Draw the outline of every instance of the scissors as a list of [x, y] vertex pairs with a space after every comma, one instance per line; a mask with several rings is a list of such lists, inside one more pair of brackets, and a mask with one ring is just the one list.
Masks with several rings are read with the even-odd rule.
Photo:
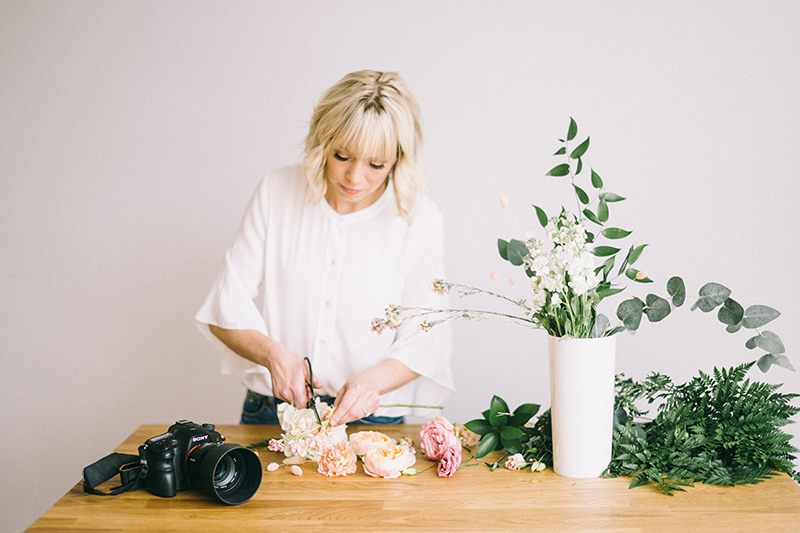
[[322, 424], [321, 419], [316, 406], [317, 395], [315, 392], [313, 385], [314, 381], [313, 372], [310, 360], [307, 356], [304, 359], [308, 366], [309, 376], [309, 380], [306, 384], [308, 387], [310, 394], [310, 398], [307, 404], [307, 408], [312, 409], [315, 415], [317, 420], [320, 425]]

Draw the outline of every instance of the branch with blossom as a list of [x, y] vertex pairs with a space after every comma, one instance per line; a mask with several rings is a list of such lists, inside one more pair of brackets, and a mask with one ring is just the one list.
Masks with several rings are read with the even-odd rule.
[[[443, 322], [454, 319], [475, 320], [500, 320], [545, 330], [554, 337], [590, 338], [613, 335], [622, 331], [636, 332], [645, 316], [651, 322], [659, 322], [684, 303], [687, 289], [682, 278], [674, 275], [666, 284], [667, 298], [650, 293], [644, 299], [634, 296], [619, 303], [615, 314], [618, 322], [612, 326], [610, 319], [597, 310], [601, 300], [626, 290], [617, 280], [626, 278], [634, 283], [653, 283], [646, 271], [634, 267], [647, 244], [631, 245], [626, 254], [617, 242], [628, 237], [633, 231], [606, 225], [609, 219], [609, 205], [626, 199], [605, 189], [604, 181], [594, 169], [589, 169], [589, 185], [578, 185], [577, 178], [583, 171], [583, 159], [591, 142], [588, 137], [573, 148], [569, 145], [576, 138], [578, 129], [574, 119], [570, 119], [568, 131], [555, 155], [566, 157], [566, 161], [552, 168], [546, 175], [557, 178], [569, 177], [577, 208], [574, 214], [562, 206], [558, 216], [549, 217], [541, 207], [533, 205], [538, 221], [547, 234], [542, 239], [528, 231], [521, 239], [497, 239], [498, 251], [502, 259], [522, 268], [528, 278], [532, 293], [530, 298], [516, 300], [494, 292], [437, 279], [432, 289], [441, 295], [457, 289], [461, 297], [484, 293], [516, 306], [517, 313], [468, 309], [442, 309], [396, 305], [387, 306], [385, 317], [373, 320], [372, 329], [379, 333], [387, 329], [396, 329], [405, 319], [422, 319], [420, 326], [425, 331]], [[730, 298], [731, 290], [716, 282], [702, 285], [691, 311], [698, 309], [706, 313], [719, 309], [717, 316], [731, 334], [743, 328], [756, 331], [744, 344], [749, 349], [759, 348], [764, 351], [756, 362], [764, 373], [774, 364], [794, 371], [779, 337], [773, 332], [759, 330], [781, 314], [765, 305], [752, 305], [746, 308]], [[504, 209], [510, 205], [509, 200], [501, 194], [500, 203]], [[597, 234], [587, 229], [588, 222], [599, 226]], [[599, 243], [600, 238], [608, 239], [608, 244]], [[492, 272], [492, 279], [500, 278], [498, 273]], [[595, 258], [602, 260], [602, 264], [595, 265]]]

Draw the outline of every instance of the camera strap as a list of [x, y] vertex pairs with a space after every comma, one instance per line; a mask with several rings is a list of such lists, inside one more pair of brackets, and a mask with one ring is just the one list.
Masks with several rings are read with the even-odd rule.
[[[144, 487], [144, 478], [140, 474], [142, 467], [139, 455], [123, 454], [115, 452], [84, 468], [83, 473], [83, 488], [86, 493], [97, 495], [117, 495], [124, 492], [138, 490]], [[106, 493], [95, 488], [118, 474], [120, 477], [121, 485]]]

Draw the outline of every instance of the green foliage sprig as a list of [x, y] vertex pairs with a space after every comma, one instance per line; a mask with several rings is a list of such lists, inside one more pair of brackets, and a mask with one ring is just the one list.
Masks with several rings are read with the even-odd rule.
[[523, 441], [527, 442], [532, 435], [532, 431], [525, 426], [538, 411], [541, 406], [534, 404], [522, 404], [511, 413], [507, 404], [503, 399], [496, 395], [491, 399], [490, 408], [482, 413], [483, 418], [470, 421], [465, 424], [466, 428], [481, 436], [474, 458], [478, 459], [494, 451], [505, 449], [512, 454], [520, 453], [523, 449], [522, 445]]
[[[668, 377], [656, 373], [639, 383], [617, 378], [616, 417], [612, 459], [605, 477], [632, 476], [631, 488], [654, 482], [667, 496], [698, 482], [716, 485], [756, 484], [782, 471], [800, 480], [792, 469], [793, 453], [799, 451], [790, 444], [791, 436], [781, 430], [800, 409], [790, 404], [797, 394], [780, 394], [775, 391], [781, 386], [744, 380], [754, 362], [729, 369], [715, 370], [711, 376], [701, 372], [699, 376], [682, 385], [674, 385]], [[663, 401], [654, 420], [644, 422], [636, 420], [648, 412], [635, 408], [635, 401], [645, 399], [650, 403]]]

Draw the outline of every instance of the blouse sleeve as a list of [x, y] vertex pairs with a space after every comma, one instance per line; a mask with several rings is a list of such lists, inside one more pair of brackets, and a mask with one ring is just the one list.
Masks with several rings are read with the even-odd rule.
[[[454, 390], [451, 367], [452, 345], [450, 325], [447, 321], [424, 332], [420, 327], [421, 319], [405, 320], [396, 330], [395, 339], [386, 356], [398, 359], [421, 377], [414, 381], [414, 403], [439, 405], [453, 394]], [[437, 209], [427, 222], [418, 229], [416, 236], [419, 240], [418, 245], [421, 252], [415, 257], [405, 281], [401, 305], [408, 306], [436, 308], [448, 308], [447, 296], [439, 295], [432, 290], [434, 279], [444, 279], [443, 225], [441, 216]]]
[[263, 179], [251, 198], [234, 241], [226, 254], [215, 281], [205, 301], [195, 317], [196, 322], [202, 334], [223, 351], [224, 355], [222, 367], [223, 374], [242, 370], [259, 371], [261, 367], [237, 355], [226, 346], [210, 332], [208, 325], [214, 325], [226, 329], [244, 329], [255, 330], [268, 335], [264, 320], [256, 304], [256, 299], [264, 279], [266, 222], [268, 201], [267, 180]]

